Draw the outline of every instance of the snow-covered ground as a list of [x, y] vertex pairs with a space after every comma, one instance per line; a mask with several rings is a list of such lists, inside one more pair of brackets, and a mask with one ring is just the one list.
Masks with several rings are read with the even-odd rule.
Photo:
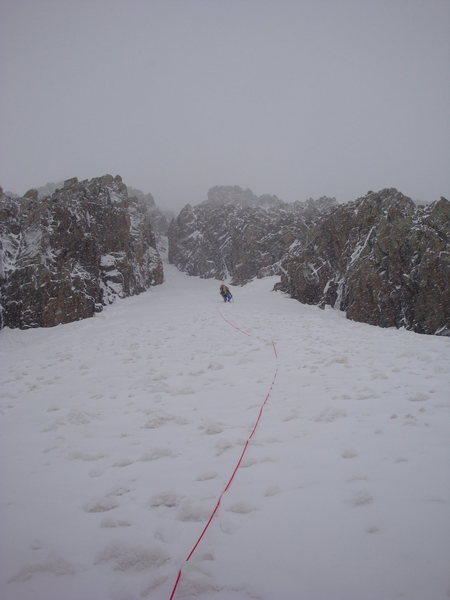
[[[169, 600], [180, 566], [183, 573], [174, 598], [213, 600], [444, 600], [450, 596], [450, 464], [450, 340], [349, 322], [336, 312], [305, 306], [271, 290], [274, 281], [271, 277], [234, 290], [236, 303], [222, 304], [216, 281], [190, 278], [165, 265], [167, 283], [139, 296], [120, 301], [94, 318], [50, 329], [0, 332], [1, 482], [1, 588], [1, 600]], [[211, 524], [189, 562], [185, 561], [234, 469], [278, 368], [276, 380], [244, 459]], [[250, 335], [239, 332], [225, 318]]]

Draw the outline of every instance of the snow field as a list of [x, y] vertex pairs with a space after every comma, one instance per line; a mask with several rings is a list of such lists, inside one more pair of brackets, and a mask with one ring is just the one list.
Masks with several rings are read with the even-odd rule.
[[[3, 330], [0, 335], [1, 508], [0, 553], [2, 567], [0, 597], [5, 600], [100, 600], [169, 599], [180, 566], [183, 572], [176, 599], [260, 600], [388, 600], [396, 598], [442, 600], [449, 597], [448, 560], [450, 553], [449, 396], [450, 340], [403, 331], [385, 330], [345, 320], [339, 312], [305, 306], [271, 291], [275, 279], [267, 278], [233, 290], [236, 303], [223, 304], [218, 293], [219, 282], [190, 278], [165, 265], [167, 282], [138, 297], [121, 300], [94, 318], [46, 330]], [[252, 428], [278, 365], [278, 376], [247, 454], [211, 525], [188, 564], [184, 561], [200, 534], [232, 472]], [[245, 335], [226, 323], [221, 314], [250, 335]], [[270, 339], [277, 341], [278, 360], [273, 352]]]

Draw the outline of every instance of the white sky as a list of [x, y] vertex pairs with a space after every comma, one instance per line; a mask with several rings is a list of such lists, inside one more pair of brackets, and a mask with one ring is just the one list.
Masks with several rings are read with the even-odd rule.
[[394, 186], [416, 199], [427, 201], [450, 195], [450, 1], [443, 0], [0, 0], [0, 185], [19, 194], [34, 186], [75, 176], [86, 178], [108, 173], [121, 174], [126, 183], [152, 193], [160, 206], [175, 208], [202, 201], [212, 185], [242, 185], [258, 194], [273, 193], [288, 201], [326, 194], [346, 201], [380, 188]]

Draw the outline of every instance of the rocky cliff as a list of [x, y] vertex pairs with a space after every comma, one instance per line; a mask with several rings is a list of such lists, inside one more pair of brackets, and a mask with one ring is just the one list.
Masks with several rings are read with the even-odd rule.
[[140, 190], [127, 185], [129, 199], [130, 198], [135, 198], [139, 200], [141, 204], [146, 206], [152, 223], [152, 229], [156, 237], [167, 236], [169, 224], [175, 215], [170, 210], [161, 210], [156, 204], [152, 194], [148, 193], [146, 194]]
[[279, 287], [301, 302], [322, 306], [329, 305], [346, 312], [347, 318], [385, 327], [404, 327], [421, 333], [450, 335], [450, 255], [449, 240], [450, 208], [446, 198], [422, 208], [395, 189], [386, 189], [346, 204], [337, 205], [334, 199], [324, 198], [289, 204], [282, 203], [276, 196], [257, 197], [249, 190], [230, 186], [212, 188], [208, 194], [208, 200], [195, 206], [187, 205], [169, 227], [169, 261], [185, 272], [205, 278], [230, 279], [232, 284], [243, 284], [256, 276], [281, 274]]
[[65, 182], [63, 186], [44, 198], [39, 198], [37, 190], [31, 190], [22, 198], [14, 198], [1, 193], [0, 198], [0, 304], [1, 326], [24, 328], [55, 325], [89, 317], [116, 298], [137, 294], [163, 281], [162, 262], [156, 247], [151, 225], [151, 212], [144, 199], [130, 196], [120, 177], [106, 176], [80, 182], [75, 178]]
[[327, 304], [344, 311], [349, 319], [386, 327], [404, 327], [421, 333], [450, 335], [450, 204], [445, 198], [425, 207], [419, 207], [395, 189], [386, 189], [376, 193], [370, 192], [364, 197], [350, 203], [338, 206], [323, 216], [287, 254], [283, 261], [282, 289], [301, 302], [323, 306]]
[[204, 278], [231, 279], [232, 284], [243, 284], [255, 277], [278, 273], [280, 261], [298, 237], [304, 237], [308, 228], [324, 212], [335, 205], [335, 200], [323, 198], [317, 202], [311, 201], [304, 203], [284, 204], [275, 196], [266, 195], [257, 197], [249, 190], [244, 190], [237, 186], [218, 186], [209, 191], [208, 200], [195, 206], [187, 205], [169, 227], [169, 262], [188, 274]]

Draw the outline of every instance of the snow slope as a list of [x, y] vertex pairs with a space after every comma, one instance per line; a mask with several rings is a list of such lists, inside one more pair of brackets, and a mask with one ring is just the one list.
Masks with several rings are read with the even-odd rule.
[[[450, 516], [449, 419], [450, 340], [351, 322], [335, 311], [306, 306], [270, 290], [275, 280], [268, 278], [234, 289], [236, 303], [222, 304], [216, 281], [191, 278], [166, 265], [166, 283], [142, 295], [119, 301], [94, 318], [49, 329], [5, 330], [0, 333], [1, 390], [0, 597], [4, 600], [100, 600], [169, 599], [180, 566], [183, 572], [175, 599], [259, 600], [443, 600], [449, 597]], [[184, 562], [211, 513], [238, 460], [278, 367], [278, 374], [259, 425], [242, 464], [217, 513], [190, 561]], [[278, 359], [274, 354], [270, 339], [275, 339]], [[250, 335], [236, 330], [225, 318]]]

